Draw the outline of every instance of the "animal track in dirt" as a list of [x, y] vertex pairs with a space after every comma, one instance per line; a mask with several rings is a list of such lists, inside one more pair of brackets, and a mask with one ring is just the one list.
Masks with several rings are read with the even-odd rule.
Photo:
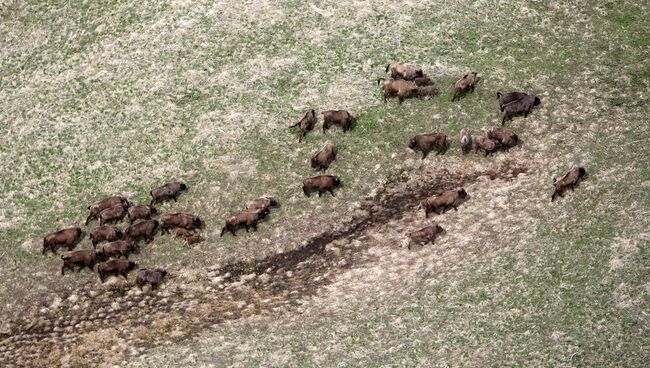
[[497, 170], [489, 170], [470, 173], [445, 173], [434, 176], [416, 173], [401, 173], [394, 176], [397, 180], [389, 183], [372, 198], [365, 200], [348, 222], [312, 238], [303, 247], [257, 260], [236, 262], [219, 268], [213, 267], [200, 272], [194, 277], [173, 276], [158, 290], [141, 292], [131, 283], [115, 283], [97, 288], [96, 284], [88, 285], [74, 295], [62, 295], [50, 308], [43, 308], [35, 315], [24, 314], [0, 321], [0, 365], [7, 367], [16, 366], [67, 366], [92, 365], [100, 362], [119, 363], [152, 347], [175, 342], [195, 335], [225, 321], [298, 306], [301, 299], [316, 293], [319, 288], [329, 283], [342, 270], [372, 261], [365, 250], [373, 246], [367, 235], [368, 231], [402, 218], [405, 213], [417, 211], [418, 204], [423, 198], [476, 181], [481, 175], [496, 179], [511, 180], [528, 169], [514, 161], [508, 161]]

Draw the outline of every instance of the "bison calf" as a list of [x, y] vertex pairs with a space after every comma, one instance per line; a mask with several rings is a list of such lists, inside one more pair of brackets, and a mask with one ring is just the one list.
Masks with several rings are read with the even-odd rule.
[[110, 276], [116, 276], [122, 275], [126, 279], [129, 272], [138, 266], [135, 262], [129, 260], [119, 259], [117, 260], [112, 260], [105, 262], [99, 264], [97, 268], [100, 278], [101, 282], [104, 283], [105, 279]]
[[121, 205], [127, 209], [130, 205], [129, 201], [125, 197], [119, 196], [113, 196], [93, 203], [87, 208], [90, 212], [86, 220], [85, 224], [88, 225], [92, 219], [97, 219], [101, 211], [109, 208], [114, 206]]
[[164, 234], [168, 233], [170, 228], [182, 228], [188, 230], [193, 230], [202, 228], [204, 225], [204, 223], [198, 216], [186, 213], [167, 213], [160, 216], [162, 231], [163, 235]]
[[135, 220], [141, 219], [150, 220], [152, 216], [156, 214], [158, 210], [154, 207], [149, 205], [139, 205], [128, 208], [128, 212], [129, 222], [132, 224]]
[[461, 153], [462, 155], [466, 155], [471, 149], [471, 133], [469, 129], [467, 128], [462, 128], [459, 134], [459, 138], [461, 149]]
[[154, 235], [159, 225], [158, 221], [154, 220], [147, 220], [129, 226], [125, 231], [126, 239], [136, 242], [144, 237], [147, 244], [154, 240]]
[[428, 217], [429, 213], [433, 212], [437, 214], [441, 214], [445, 212], [450, 208], [454, 208], [454, 210], [457, 210], [457, 206], [466, 198], [467, 194], [465, 190], [462, 188], [457, 190], [449, 190], [444, 192], [438, 196], [433, 196], [427, 198], [421, 202], [421, 206], [425, 211], [425, 217], [429, 218]]
[[525, 119], [534, 107], [540, 105], [541, 101], [537, 96], [527, 95], [522, 98], [511, 102], [503, 106], [502, 121], [502, 125], [508, 120], [512, 121], [512, 117], [514, 116], [523, 114]]
[[504, 93], [498, 92], [497, 92], [496, 96], [499, 103], [500, 109], [500, 111], [503, 111], [505, 105], [514, 101], [515, 101], [519, 100], [529, 95], [527, 93], [519, 92], [513, 92], [502, 94]]
[[436, 237], [436, 235], [444, 232], [443, 228], [437, 224], [432, 225], [428, 226], [414, 232], [409, 233], [408, 235], [410, 239], [408, 246], [408, 249], [411, 250], [412, 244], [416, 244], [423, 245], [429, 243], [433, 243]]
[[163, 269], [158, 268], [154, 270], [149, 270], [144, 268], [137, 271], [136, 281], [136, 285], [142, 290], [145, 285], [149, 284], [152, 291], [156, 289], [163, 280], [168, 273]]
[[331, 127], [336, 125], [341, 127], [344, 132], [351, 129], [353, 121], [353, 117], [348, 111], [342, 110], [331, 110], [323, 112], [323, 134]]
[[252, 210], [258, 210], [262, 212], [268, 213], [272, 207], [276, 207], [279, 203], [272, 197], [262, 197], [254, 200], [248, 203], [247, 209]]
[[[412, 82], [400, 79], [395, 80], [383, 80], [383, 101], [387, 103], [387, 97], [393, 96], [397, 97], [400, 104], [402, 103], [404, 99], [420, 95], [419, 94], [420, 90], [417, 85]], [[381, 80], [379, 78], [378, 82]]]
[[245, 228], [247, 233], [251, 227], [255, 232], [257, 229], [257, 223], [263, 219], [263, 214], [258, 210], [243, 210], [237, 214], [227, 219], [223, 228], [222, 229], [220, 236], [223, 236], [227, 232], [231, 232], [232, 236], [236, 236], [236, 231], [240, 229]]
[[575, 187], [578, 183], [586, 174], [586, 170], [582, 167], [574, 167], [559, 181], [554, 178], [554, 192], [551, 199], [552, 203], [558, 195], [562, 197], [564, 194], [565, 190], [569, 188], [573, 191]]
[[45, 254], [47, 250], [49, 250], [56, 255], [59, 247], [66, 246], [70, 252], [75, 247], [78, 241], [82, 239], [83, 233], [82, 228], [77, 227], [63, 229], [46, 235], [43, 239], [43, 245], [42, 254]]
[[417, 94], [421, 99], [428, 96], [434, 96], [439, 93], [438, 89], [435, 88], [431, 86], [426, 86], [424, 87], [419, 87], [417, 91]]
[[330, 192], [331, 196], [336, 196], [335, 195], [333, 190], [341, 185], [339, 177], [332, 175], [322, 175], [303, 179], [303, 192], [308, 198], [312, 192], [318, 191], [319, 198], [324, 192]]
[[465, 94], [469, 90], [472, 94], [477, 83], [478, 83], [479, 79], [476, 72], [470, 72], [457, 81], [454, 86], [454, 93], [452, 101], [458, 99]]
[[154, 189], [150, 191], [151, 200], [149, 206], [153, 205], [156, 201], [161, 201], [164, 199], [172, 198], [177, 203], [177, 198], [180, 192], [187, 190], [186, 184], [179, 182], [171, 182], [173, 183], [168, 183], [160, 187]]
[[429, 152], [435, 149], [437, 151], [436, 155], [444, 154], [447, 148], [447, 144], [446, 135], [443, 133], [432, 133], [430, 134], [417, 135], [410, 139], [408, 143], [408, 147], [413, 150], [418, 150], [422, 152], [422, 159], [425, 159]]
[[315, 156], [311, 160], [311, 167], [318, 170], [326, 170], [329, 166], [336, 158], [336, 150], [335, 146], [331, 143], [327, 142]]
[[91, 229], [89, 233], [89, 238], [94, 248], [96, 248], [96, 245], [104, 241], [113, 241], [117, 240], [122, 239], [123, 233], [120, 229], [114, 226], [107, 225], [103, 225], [98, 227]]
[[497, 141], [489, 138], [483, 137], [477, 137], [474, 141], [474, 150], [476, 154], [481, 149], [485, 151], [485, 157], [489, 154], [492, 155], [496, 150], [500, 148], [500, 143]]
[[79, 272], [84, 268], [87, 267], [92, 271], [94, 266], [98, 259], [98, 254], [96, 250], [93, 249], [81, 250], [76, 251], [68, 252], [62, 255], [61, 258], [63, 261], [63, 265], [61, 269], [61, 274], [64, 275], [65, 269], [69, 269], [74, 271], [75, 267], [76, 266], [80, 268], [76, 271]]
[[117, 241], [105, 244], [102, 248], [103, 255], [107, 258], [112, 257], [117, 258], [124, 257], [128, 258], [129, 254], [133, 253], [136, 249], [136, 245], [131, 242], [123, 240], [119, 240], [121, 241]]
[[293, 125], [288, 127], [291, 128], [298, 126], [300, 131], [299, 142], [304, 138], [307, 132], [313, 130], [316, 120], [316, 115], [314, 109], [309, 109], [306, 113], [302, 119]]

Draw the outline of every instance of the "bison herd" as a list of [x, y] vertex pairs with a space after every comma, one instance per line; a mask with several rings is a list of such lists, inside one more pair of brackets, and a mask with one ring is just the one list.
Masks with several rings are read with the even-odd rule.
[[[198, 231], [205, 226], [203, 220], [196, 215], [178, 212], [158, 214], [154, 204], [172, 198], [176, 203], [178, 195], [189, 189], [183, 182], [171, 182], [150, 191], [150, 204], [132, 205], [124, 196], [113, 196], [88, 205], [89, 214], [85, 222], [86, 227], [94, 220], [99, 220], [99, 226], [92, 228], [87, 232], [93, 249], [73, 250], [84, 237], [85, 232], [79, 227], [63, 229], [46, 235], [43, 239], [43, 254], [50, 250], [54, 255], [61, 246], [69, 250], [61, 256], [63, 263], [61, 270], [62, 275], [68, 270], [96, 269], [102, 283], [110, 276], [122, 276], [126, 279], [128, 274], [139, 266], [129, 259], [130, 254], [139, 252], [140, 242], [151, 243], [158, 232], [162, 235], [168, 234], [175, 228], [175, 237], [184, 239], [187, 246], [203, 241]], [[397, 97], [400, 104], [407, 98], [434, 96], [440, 93], [419, 67], [395, 62], [386, 66], [386, 73], [390, 72], [390, 80], [383, 79], [383, 99], [385, 103], [388, 97]], [[486, 130], [484, 135], [472, 138], [469, 128], [461, 128], [459, 135], [460, 151], [462, 155], [468, 154], [473, 146], [475, 154], [482, 150], [485, 156], [491, 155], [500, 150], [507, 151], [521, 142], [517, 135], [506, 127], [493, 127]], [[279, 204], [273, 197], [261, 197], [251, 202], [243, 209], [225, 220], [220, 236], [231, 233], [234, 237], [239, 229], [256, 231], [258, 223], [266, 218], [272, 208]], [[502, 125], [517, 115], [529, 116], [533, 108], [541, 104], [540, 98], [523, 92], [497, 93]], [[427, 219], [432, 212], [439, 215], [467, 200], [468, 194], [462, 187], [423, 199], [420, 204]], [[444, 155], [450, 144], [445, 134], [435, 132], [416, 135], [408, 141], [407, 147], [421, 153], [424, 160], [432, 150], [438, 155]], [[319, 175], [303, 179], [303, 194], [308, 197], [316, 191], [319, 196], [328, 192], [335, 197], [334, 190], [342, 185], [340, 178], [334, 175]], [[336, 125], [346, 132], [353, 128], [354, 118], [347, 110], [331, 110], [321, 112], [323, 134]], [[567, 188], [572, 190], [587, 173], [583, 167], [572, 168], [560, 181], [554, 179], [554, 191], [550, 200], [563, 195]], [[160, 268], [151, 269], [141, 268], [136, 273], [136, 284], [140, 289], [148, 284], [153, 291], [163, 280], [168, 272]], [[336, 146], [328, 141], [311, 159], [311, 168], [326, 171], [337, 156]], [[475, 72], [469, 72], [454, 83], [452, 101], [460, 100], [465, 94], [473, 92], [480, 79]], [[408, 234], [411, 244], [433, 243], [437, 235], [446, 231], [436, 223]], [[289, 127], [299, 127], [299, 143], [316, 126], [317, 112], [310, 108], [298, 122]], [[117, 227], [128, 216], [129, 226], [124, 229]]]

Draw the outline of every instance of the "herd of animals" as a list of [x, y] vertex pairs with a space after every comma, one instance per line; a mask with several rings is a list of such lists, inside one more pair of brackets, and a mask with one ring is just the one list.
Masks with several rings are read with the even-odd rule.
[[[61, 274], [67, 269], [80, 271], [87, 266], [92, 272], [96, 268], [102, 283], [110, 276], [126, 276], [139, 265], [128, 259], [129, 255], [138, 251], [141, 239], [150, 244], [159, 229], [162, 236], [175, 229], [175, 236], [184, 239], [187, 246], [203, 241], [198, 233], [204, 226], [203, 220], [192, 214], [179, 212], [160, 214], [158, 221], [152, 218], [159, 213], [153, 205], [157, 202], [172, 198], [176, 202], [179, 194], [189, 188], [183, 182], [171, 182], [150, 191], [151, 200], [149, 204], [133, 205], [124, 196], [113, 196], [88, 205], [89, 214], [84, 225], [99, 219], [99, 226], [88, 230], [92, 249], [73, 250], [84, 237], [84, 231], [79, 227], [66, 228], [46, 235], [43, 239], [43, 254], [49, 251], [56, 255], [58, 248], [65, 247], [69, 250], [61, 256], [63, 263]], [[383, 81], [383, 98], [397, 97], [400, 104], [407, 98], [433, 96], [439, 91], [430, 85], [432, 81], [417, 66], [394, 62], [385, 67], [391, 78]], [[499, 150], [507, 151], [519, 143], [519, 137], [506, 127], [492, 127], [482, 136], [472, 139], [470, 130], [466, 127], [460, 130], [459, 138], [461, 155], [465, 155], [471, 151], [473, 141], [474, 152], [483, 151], [485, 156], [492, 155]], [[220, 237], [229, 232], [234, 236], [239, 229], [256, 231], [258, 225], [278, 203], [273, 197], [262, 197], [249, 202], [245, 209], [226, 219]], [[517, 115], [528, 116], [534, 107], [540, 105], [541, 101], [538, 97], [521, 92], [502, 93], [498, 91], [496, 95], [502, 115], [502, 125]], [[424, 199], [420, 204], [427, 219], [431, 213], [442, 214], [451, 208], [455, 209], [468, 197], [464, 188], [458, 188]], [[423, 160], [432, 151], [436, 150], [436, 155], [444, 155], [448, 147], [446, 134], [436, 132], [412, 136], [407, 145], [410, 149], [421, 152]], [[319, 196], [328, 192], [335, 197], [334, 190], [342, 184], [338, 176], [330, 175], [319, 175], [304, 179], [302, 189], [305, 197], [317, 191]], [[332, 126], [339, 126], [344, 132], [353, 128], [354, 117], [346, 110], [331, 110], [322, 112], [323, 119], [322, 128], [324, 135]], [[574, 167], [559, 181], [554, 179], [554, 190], [551, 201], [564, 194], [567, 189], [573, 189], [586, 174], [584, 167]], [[141, 268], [136, 273], [136, 285], [141, 289], [148, 284], [153, 290], [161, 283], [167, 274], [166, 270]], [[329, 140], [311, 159], [311, 168], [325, 171], [336, 158], [337, 150]], [[408, 234], [410, 241], [408, 245], [433, 243], [437, 235], [446, 231], [435, 222], [428, 226]], [[480, 79], [475, 72], [469, 72], [454, 84], [452, 101], [459, 100], [468, 92], [472, 93]], [[316, 111], [310, 108], [301, 120], [288, 128], [299, 127], [299, 142], [316, 126]], [[126, 216], [129, 220], [129, 226], [123, 230], [107, 223], [121, 223]]]

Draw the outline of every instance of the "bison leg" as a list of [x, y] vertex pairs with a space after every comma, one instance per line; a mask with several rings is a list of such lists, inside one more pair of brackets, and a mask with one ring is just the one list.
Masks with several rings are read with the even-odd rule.
[[335, 197], [335, 196], [334, 192], [332, 188], [328, 189], [328, 190], [333, 197]]
[[100, 279], [102, 284], [103, 282], [104, 284], [105, 279], [104, 275], [101, 273], [99, 273]]
[[422, 150], [422, 158], [420, 159], [424, 160], [427, 156], [429, 152], [429, 151], [424, 150], [423, 152]]
[[318, 192], [319, 199], [321, 197], [323, 192], [321, 192], [323, 191], [319, 189]]

